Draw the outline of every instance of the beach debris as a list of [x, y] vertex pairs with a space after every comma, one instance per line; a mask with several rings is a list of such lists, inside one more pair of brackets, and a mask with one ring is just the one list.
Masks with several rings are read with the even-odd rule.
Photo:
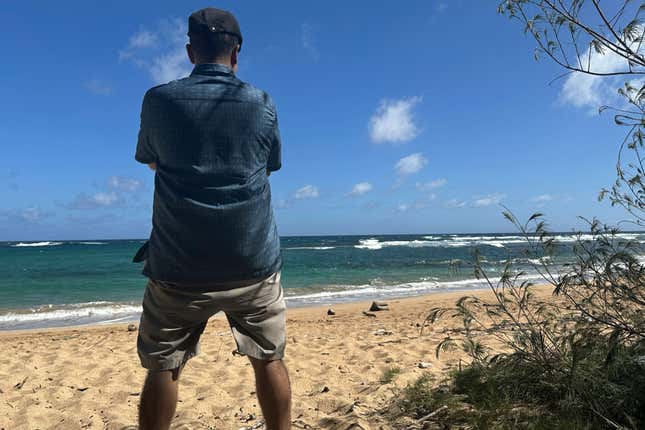
[[240, 419], [241, 421], [248, 422], [255, 420], [257, 418], [255, 414], [251, 413], [250, 413], [240, 417]]
[[325, 393], [330, 391], [329, 387], [328, 386], [324, 386], [321, 390], [321, 393]]
[[389, 357], [385, 359], [385, 363], [389, 363], [387, 364], [394, 362], [394, 359], [390, 357]]
[[383, 302], [381, 302], [373, 301], [370, 307], [369, 311], [376, 312], [374, 311], [378, 311], [389, 310], [389, 307], [387, 303]]
[[327, 315], [334, 316], [332, 315], [336, 315], [336, 312], [332, 309], [334, 308], [329, 308], [327, 311]]
[[377, 316], [373, 313], [365, 311], [364, 311], [361, 313], [365, 316], [370, 317], [375, 317]]
[[264, 426], [264, 422], [265, 421], [261, 420], [260, 421], [256, 423], [251, 426], [245, 426], [240, 428], [239, 430], [253, 430], [258, 429]]
[[435, 416], [441, 412], [449, 408], [445, 405], [415, 421], [420, 424]]
[[29, 377], [25, 377], [22, 381], [14, 385], [14, 388], [19, 390], [20, 389], [23, 387], [28, 378]]
[[296, 428], [303, 429], [312, 429], [313, 427], [302, 420], [300, 419], [296, 419], [298, 420], [292, 421], [292, 425]]
[[431, 363], [427, 362], [420, 362], [419, 361], [418, 366], [420, 369], [425, 369], [433, 367], [433, 365]]
[[75, 389], [81, 392], [85, 391], [90, 388], [88, 387], [78, 387]]
[[342, 429], [345, 430], [370, 430], [370, 427], [367, 423], [360, 419], [357, 419], [359, 420], [353, 421], [347, 426], [343, 426]]
[[382, 336], [391, 335], [394, 333], [391, 331], [387, 330], [383, 328], [379, 329], [372, 333], [377, 336], [381, 335]]
[[129, 324], [127, 327], [127, 331], [132, 332], [137, 330], [137, 326], [134, 324]]

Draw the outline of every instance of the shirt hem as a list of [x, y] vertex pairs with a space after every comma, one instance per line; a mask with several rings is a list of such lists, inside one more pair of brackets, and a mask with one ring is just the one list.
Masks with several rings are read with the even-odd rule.
[[156, 281], [191, 285], [192, 284], [197, 285], [209, 283], [218, 283], [241, 282], [258, 279], [263, 279], [281, 270], [282, 268], [282, 259], [278, 257], [278, 260], [272, 265], [265, 269], [259, 270], [254, 272], [246, 273], [242, 275], [233, 275], [226, 277], [207, 276], [201, 277], [193, 277], [189, 278], [183, 277], [167, 277], [159, 274], [155, 275], [152, 271], [148, 269], [147, 264], [143, 267], [142, 274], [145, 276]]

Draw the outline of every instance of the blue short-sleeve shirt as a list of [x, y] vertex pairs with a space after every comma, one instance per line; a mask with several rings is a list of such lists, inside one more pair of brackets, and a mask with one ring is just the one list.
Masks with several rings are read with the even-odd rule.
[[153, 279], [172, 282], [197, 283], [259, 279], [267, 276], [280, 269], [281, 263], [279, 238], [271, 205], [271, 194], [267, 171], [275, 171], [281, 168], [281, 144], [275, 107], [268, 94], [238, 79], [230, 68], [217, 64], [201, 64], [196, 66], [190, 76], [150, 89], [144, 97], [139, 135], [135, 158], [142, 163], [156, 163], [153, 215], [153, 227], [145, 256], [144, 274]]

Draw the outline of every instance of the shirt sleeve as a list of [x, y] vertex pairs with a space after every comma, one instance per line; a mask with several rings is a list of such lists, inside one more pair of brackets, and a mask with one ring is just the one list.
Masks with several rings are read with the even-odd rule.
[[140, 118], [140, 127], [138, 135], [138, 139], [135, 156], [136, 160], [141, 163], [148, 164], [156, 162], [158, 158], [154, 150], [151, 140], [150, 125], [151, 127], [150, 114], [150, 96], [148, 91], [143, 100]]
[[270, 107], [271, 124], [269, 132], [270, 147], [270, 151], [267, 164], [267, 169], [270, 171], [276, 171], [280, 169], [282, 165], [281, 158], [281, 139], [278, 124], [278, 120], [275, 107], [272, 103]]

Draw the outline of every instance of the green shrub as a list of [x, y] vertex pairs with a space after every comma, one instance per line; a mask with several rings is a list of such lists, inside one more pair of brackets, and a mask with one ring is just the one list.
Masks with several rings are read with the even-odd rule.
[[380, 380], [381, 384], [388, 384], [392, 382], [401, 371], [401, 369], [397, 367], [390, 367], [386, 369], [385, 370]]

